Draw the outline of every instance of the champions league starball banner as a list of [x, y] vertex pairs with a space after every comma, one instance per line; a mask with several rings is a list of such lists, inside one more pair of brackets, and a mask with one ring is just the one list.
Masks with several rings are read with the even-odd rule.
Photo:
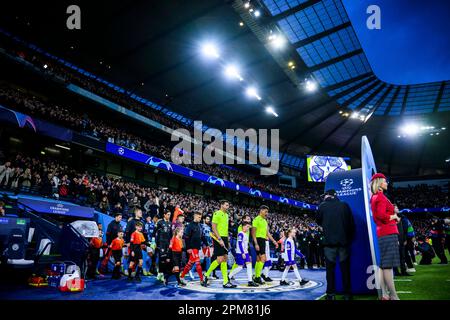
[[[326, 181], [325, 189], [335, 189], [340, 200], [347, 203], [351, 208], [355, 223], [355, 233], [351, 247], [351, 275], [352, 293], [359, 294], [375, 293], [378, 286], [378, 280], [375, 276], [375, 268], [378, 264], [378, 249], [376, 231], [376, 227], [373, 220], [369, 202], [370, 198], [370, 189], [369, 184], [372, 172], [376, 172], [375, 165], [369, 144], [365, 136], [363, 137], [362, 144], [362, 168], [346, 171], [334, 172], [330, 173]], [[342, 286], [341, 273], [338, 265], [336, 272], [336, 289], [342, 293]]]
[[94, 209], [89, 207], [85, 207], [68, 203], [67, 202], [39, 200], [35, 199], [25, 198], [18, 197], [19, 206], [24, 205], [31, 208], [36, 211], [40, 213], [67, 216], [85, 218], [90, 219], [94, 218]]
[[106, 145], [106, 152], [141, 163], [146, 164], [152, 167], [175, 173], [195, 180], [225, 188], [253, 196], [286, 204], [305, 209], [313, 210], [317, 210], [317, 206], [299, 201], [272, 194], [253, 188], [238, 184], [201, 172], [184, 167], [156, 157], [139, 152], [108, 142]]
[[350, 162], [350, 158], [344, 157], [323, 156], [317, 155], [308, 155], [306, 161], [307, 159], [307, 169], [308, 181], [313, 182], [325, 182], [329, 174], [333, 172], [339, 172], [351, 170]]

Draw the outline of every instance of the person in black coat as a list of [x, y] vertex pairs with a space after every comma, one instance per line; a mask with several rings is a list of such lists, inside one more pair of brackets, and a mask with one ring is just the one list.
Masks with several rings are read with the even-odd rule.
[[139, 222], [143, 223], [144, 221], [142, 217], [143, 216], [142, 211], [141, 209], [137, 208], [135, 208], [134, 211], [134, 218], [129, 221], [128, 222], [126, 226], [124, 240], [129, 246], [131, 235], [136, 229], [136, 223]]
[[448, 262], [447, 258], [445, 254], [445, 246], [444, 248], [445, 240], [445, 231], [444, 222], [443, 220], [436, 217], [433, 217], [431, 225], [431, 230], [430, 230], [432, 241], [432, 246], [436, 255], [440, 260], [440, 264], [447, 264]]
[[159, 258], [159, 270], [158, 279], [162, 280], [161, 279], [164, 269], [167, 265], [165, 259], [167, 256], [169, 249], [170, 240], [172, 237], [172, 224], [169, 219], [170, 219], [171, 211], [166, 211], [163, 216], [163, 219], [159, 220], [156, 225], [155, 231], [156, 251]]
[[348, 204], [339, 200], [335, 190], [331, 189], [325, 192], [324, 196], [324, 201], [320, 204], [317, 215], [316, 220], [323, 230], [323, 244], [326, 263], [327, 293], [326, 299], [331, 300], [335, 300], [335, 270], [337, 257], [339, 257], [340, 268], [342, 276], [344, 299], [351, 299], [350, 259], [350, 246], [354, 235], [355, 225], [352, 213]]
[[106, 241], [109, 246], [115, 238], [117, 238], [118, 233], [122, 228], [120, 223], [122, 219], [122, 215], [120, 212], [116, 213], [115, 214], [115, 219], [110, 222], [107, 227], [106, 236]]
[[418, 241], [417, 250], [421, 253], [422, 257], [420, 262], [418, 263], [421, 265], [428, 265], [432, 264], [432, 260], [436, 255], [434, 251], [432, 246], [428, 243], [427, 243], [425, 238], [421, 236], [418, 239]]

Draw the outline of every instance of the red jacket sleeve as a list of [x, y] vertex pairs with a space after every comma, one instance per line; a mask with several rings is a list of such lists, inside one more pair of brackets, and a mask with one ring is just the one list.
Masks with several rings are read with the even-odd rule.
[[387, 200], [384, 198], [377, 195], [374, 204], [375, 210], [373, 213], [375, 217], [383, 223], [385, 224], [389, 223], [390, 219], [390, 215], [387, 212]]

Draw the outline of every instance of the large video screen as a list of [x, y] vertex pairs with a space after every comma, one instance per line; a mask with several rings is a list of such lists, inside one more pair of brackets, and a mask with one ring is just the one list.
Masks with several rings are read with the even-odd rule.
[[339, 157], [316, 155], [307, 155], [307, 167], [308, 181], [313, 182], [325, 182], [327, 177], [331, 172], [335, 172], [351, 170], [350, 158], [346, 157]]

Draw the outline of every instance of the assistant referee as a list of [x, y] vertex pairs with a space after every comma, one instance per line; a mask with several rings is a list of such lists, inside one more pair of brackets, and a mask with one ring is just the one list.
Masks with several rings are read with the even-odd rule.
[[227, 256], [229, 247], [228, 233], [229, 219], [227, 211], [228, 211], [230, 204], [227, 200], [220, 200], [220, 210], [214, 212], [212, 220], [212, 231], [211, 236], [213, 240], [213, 245], [214, 253], [217, 257], [217, 259], [211, 263], [209, 268], [206, 273], [201, 285], [206, 287], [208, 284], [208, 279], [212, 271], [213, 271], [220, 265], [223, 281], [223, 288], [235, 288], [236, 286], [229, 281], [228, 278]]
[[259, 284], [263, 284], [261, 277], [262, 270], [267, 259], [270, 259], [270, 255], [268, 258], [266, 255], [266, 242], [269, 238], [277, 249], [278, 248], [278, 244], [271, 235], [268, 230], [268, 224], [266, 219], [268, 214], [269, 209], [266, 205], [262, 205], [259, 210], [259, 215], [253, 220], [252, 227], [252, 236], [257, 255], [257, 260], [255, 266], [255, 277], [254, 282]]

